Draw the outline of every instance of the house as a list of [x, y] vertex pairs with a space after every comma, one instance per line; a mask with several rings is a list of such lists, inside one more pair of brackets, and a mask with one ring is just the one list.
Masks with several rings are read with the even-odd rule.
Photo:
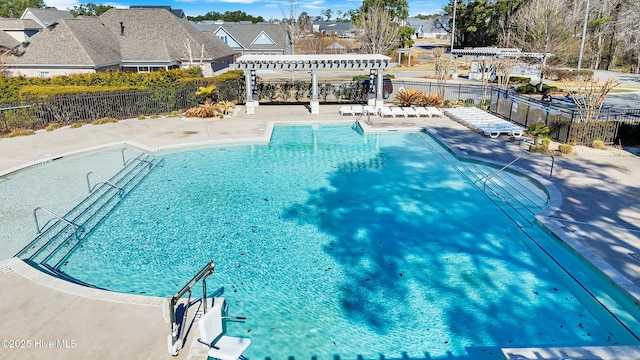
[[166, 6], [146, 5], [133, 5], [129, 7], [131, 8], [129, 9], [141, 9], [158, 8], [165, 9], [167, 10], [179, 18], [186, 18], [186, 15], [182, 9], [174, 9], [170, 6]]
[[[13, 47], [26, 40], [40, 31], [54, 24], [61, 19], [74, 19], [69, 11], [62, 11], [49, 9], [27, 8], [23, 13], [19, 19], [13, 18], [0, 18], [0, 47]], [[12, 37], [17, 42], [10, 41], [5, 35]]]
[[41, 29], [49, 26], [57, 22], [62, 19], [74, 19], [73, 15], [68, 11], [64, 11], [60, 10], [52, 9], [26, 8], [22, 15], [20, 19], [25, 20], [33, 20], [39, 25]]
[[10, 35], [4, 31], [0, 31], [0, 54], [9, 49], [13, 48], [19, 44], [19, 42], [14, 38]]
[[160, 8], [128, 9], [117, 9], [113, 8], [98, 17], [90, 17], [74, 19], [62, 19], [30, 38], [15, 48], [13, 55], [6, 57], [5, 64], [10, 75], [38, 76], [45, 77], [58, 75], [116, 70], [140, 72], [195, 66], [200, 66], [206, 76], [211, 76], [214, 72], [228, 67], [234, 60], [234, 51], [220, 40], [202, 33], [186, 20], [177, 17], [166, 9]]
[[243, 55], [252, 54], [287, 54], [290, 47], [287, 43], [287, 37], [282, 25], [273, 23], [258, 23], [244, 22], [232, 23], [220, 21], [204, 21], [193, 24], [199, 29], [209, 36], [214, 36], [222, 41], [238, 53]]
[[43, 28], [36, 21], [29, 19], [0, 18], [0, 33], [6, 34], [12, 38], [16, 41], [15, 46], [19, 43], [24, 41], [30, 37], [34, 35]]
[[444, 30], [436, 18], [425, 19], [421, 19], [416, 17], [412, 17], [407, 19], [407, 26], [413, 27], [415, 31], [413, 38], [423, 38], [440, 39], [444, 39], [449, 38], [449, 33]]
[[346, 22], [338, 21], [340, 22], [330, 21], [313, 21], [313, 32], [322, 34], [326, 36], [337, 36], [341, 38], [350, 38], [354, 37], [354, 32], [353, 26], [351, 22]]

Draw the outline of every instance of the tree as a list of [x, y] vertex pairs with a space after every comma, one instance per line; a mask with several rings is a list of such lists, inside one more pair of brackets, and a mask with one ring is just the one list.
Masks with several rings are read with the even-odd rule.
[[242, 11], [225, 11], [225, 13], [221, 13], [213, 11], [212, 12], [208, 12], [204, 15], [194, 16], [187, 16], [187, 20], [199, 22], [207, 20], [211, 21], [220, 20], [227, 22], [231, 22], [250, 21], [253, 23], [263, 22], [266, 20], [261, 16], [256, 17], [249, 15]]
[[[434, 68], [438, 84], [440, 85], [444, 85], [444, 84], [448, 78], [448, 74], [451, 68], [451, 58], [443, 56], [445, 52], [445, 48], [441, 47], [437, 47], [432, 49], [432, 54], [434, 57]], [[442, 96], [444, 96], [444, 86], [440, 86]]]
[[285, 44], [285, 53], [294, 54], [295, 50], [296, 43], [299, 38], [300, 30], [300, 26], [296, 23], [297, 15], [297, 4], [296, 0], [289, 0], [289, 15], [283, 14], [282, 28], [285, 35], [285, 40], [288, 44]]
[[326, 21], [330, 21], [332, 17], [332, 10], [330, 9], [325, 9], [327, 10], [323, 10], [321, 13], [326, 19]]
[[13, 18], [19, 18], [24, 12], [26, 8], [45, 8], [45, 4], [43, 0], [2, 0], [0, 3], [0, 17]]
[[513, 20], [517, 28], [517, 32], [513, 34], [513, 40], [517, 47], [529, 52], [550, 53], [556, 57], [556, 63], [566, 63], [577, 52], [575, 35], [576, 31], [575, 24], [581, 22], [574, 17], [574, 13], [565, 0], [532, 0], [519, 9], [514, 16]]
[[388, 55], [399, 46], [400, 35], [399, 28], [391, 19], [391, 13], [384, 8], [378, 7], [368, 8], [366, 12], [362, 11], [356, 23], [357, 33], [356, 39], [361, 43], [361, 52], [371, 54], [384, 54]]
[[499, 89], [507, 90], [512, 70], [518, 62], [517, 59], [511, 58], [500, 58], [494, 60], [494, 69], [497, 79]]
[[72, 8], [74, 9], [69, 10], [71, 14], [75, 17], [82, 16], [99, 16], [114, 7], [110, 5], [97, 5], [93, 3], [88, 3], [86, 4], [81, 4]]
[[407, 0], [363, 0], [362, 4], [359, 10], [359, 13], [366, 13], [373, 10], [378, 9], [383, 9], [388, 12], [390, 21], [395, 22], [402, 26], [408, 17], [408, 8], [409, 8]]
[[600, 82], [597, 78], [584, 76], [577, 76], [572, 83], [566, 79], [563, 80], [563, 87], [565, 88], [577, 107], [582, 121], [587, 122], [595, 121], [599, 119], [599, 114], [608, 93], [616, 86], [620, 84], [620, 80], [613, 78], [607, 79], [604, 83]]

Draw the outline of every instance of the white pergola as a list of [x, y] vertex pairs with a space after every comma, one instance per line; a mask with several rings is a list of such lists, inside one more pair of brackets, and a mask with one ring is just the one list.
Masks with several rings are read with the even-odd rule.
[[246, 104], [247, 114], [255, 114], [255, 109], [259, 104], [255, 91], [256, 73], [262, 70], [282, 70], [310, 72], [312, 85], [310, 104], [312, 114], [319, 114], [317, 71], [352, 70], [370, 70], [370, 76], [376, 78], [376, 84], [375, 99], [370, 99], [370, 105], [382, 106], [382, 88], [383, 82], [382, 71], [390, 66], [390, 57], [376, 54], [333, 54], [331, 55], [242, 55], [236, 61], [234, 67], [244, 71], [246, 90]]

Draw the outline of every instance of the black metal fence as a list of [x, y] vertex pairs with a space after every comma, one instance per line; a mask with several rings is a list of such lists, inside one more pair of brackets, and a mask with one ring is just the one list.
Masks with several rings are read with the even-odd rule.
[[[520, 95], [491, 86], [437, 83], [432, 82], [392, 80], [393, 90], [386, 101], [392, 102], [397, 91], [402, 88], [419, 90], [426, 93], [442, 94], [446, 105], [478, 106], [524, 127], [537, 123], [546, 123], [549, 127], [551, 137], [557, 141], [591, 145], [593, 140], [601, 140], [608, 144], [640, 145], [640, 109], [625, 110], [606, 109], [594, 114], [594, 121], [584, 122], [585, 114], [577, 110], [543, 103], [536, 98]], [[36, 99], [18, 104], [4, 104], [0, 106], [0, 132], [8, 132], [18, 128], [42, 128], [53, 122], [63, 124], [78, 122], [87, 122], [106, 117], [121, 119], [179, 111], [197, 105], [198, 99], [195, 94], [198, 87], [208, 85], [204, 83], [191, 83], [183, 86], [150, 90], [127, 91], [87, 94], [63, 95], [45, 99]], [[259, 81], [255, 87], [260, 103], [301, 103], [310, 101], [311, 83], [307, 81]], [[319, 101], [325, 103], [363, 103], [371, 96], [369, 88], [361, 81], [320, 81], [318, 85]], [[244, 81], [240, 79], [217, 84], [220, 100], [234, 101], [241, 104], [245, 103]]]
[[[545, 123], [550, 129], [550, 136], [556, 141], [586, 145], [591, 145], [594, 140], [599, 140], [609, 144], [640, 145], [640, 109], [605, 109], [589, 114], [579, 109], [571, 109], [544, 103], [535, 98], [521, 95], [495, 88], [491, 88], [489, 104], [489, 111], [513, 122], [526, 127], [536, 123]], [[593, 120], [584, 121], [589, 118]]]

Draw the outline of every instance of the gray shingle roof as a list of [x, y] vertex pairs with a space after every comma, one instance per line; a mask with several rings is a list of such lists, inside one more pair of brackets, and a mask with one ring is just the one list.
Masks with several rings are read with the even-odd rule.
[[115, 36], [105, 28], [97, 18], [69, 19], [62, 19], [55, 25], [40, 32], [21, 44], [18, 50], [21, 54], [14, 56], [6, 57], [6, 64], [38, 65], [94, 65], [98, 67], [116, 64], [120, 61], [119, 47]]
[[[280, 24], [260, 23], [256, 24], [238, 23], [225, 23], [220, 24], [212, 23], [199, 23], [197, 28], [209, 30], [212, 36], [221, 27], [245, 49], [262, 50], [284, 50], [286, 43], [286, 37]], [[263, 31], [275, 44], [271, 45], [267, 44], [252, 44]]]
[[[233, 56], [234, 51], [219, 39], [199, 31], [185, 19], [180, 19], [165, 9], [111, 9], [99, 17], [86, 17], [74, 19], [62, 19], [56, 24], [43, 30], [18, 47], [18, 54], [7, 58], [7, 63], [23, 67], [44, 67], [48, 66], [69, 67], [88, 66], [95, 68], [125, 63], [151, 63], [171, 65], [189, 60], [185, 43], [190, 43], [194, 62], [199, 62], [201, 55], [201, 46], [204, 45], [204, 62]], [[121, 35], [120, 21], [124, 27], [124, 34]]]
[[4, 49], [9, 49], [14, 47], [18, 45], [20, 43], [4, 31], [0, 29], [0, 51]]
[[[187, 50], [186, 43], [190, 43], [194, 60], [200, 58], [201, 48], [204, 44], [204, 59], [215, 59], [234, 55], [234, 51], [219, 39], [203, 34], [185, 19], [178, 18], [165, 9], [156, 8], [136, 9], [117, 9], [113, 8], [102, 14], [99, 18], [109, 30], [115, 34], [119, 42], [125, 47], [130, 48], [127, 43], [132, 40], [138, 41], [139, 48], [135, 52], [125, 53], [124, 61], [143, 60], [157, 57], [156, 51], [161, 41], [165, 44], [160, 51], [166, 51], [171, 59], [187, 60]], [[124, 27], [124, 35], [120, 35], [120, 21]], [[128, 56], [134, 56], [139, 58], [128, 58]]]
[[68, 11], [66, 11], [51, 9], [27, 8], [23, 14], [22, 14], [21, 18], [32, 18], [29, 14], [33, 14], [34, 20], [44, 27], [46, 27], [62, 19], [73, 19], [73, 15]]
[[29, 19], [4, 18], [0, 18], [0, 30], [39, 30], [43, 28], [36, 21]]

